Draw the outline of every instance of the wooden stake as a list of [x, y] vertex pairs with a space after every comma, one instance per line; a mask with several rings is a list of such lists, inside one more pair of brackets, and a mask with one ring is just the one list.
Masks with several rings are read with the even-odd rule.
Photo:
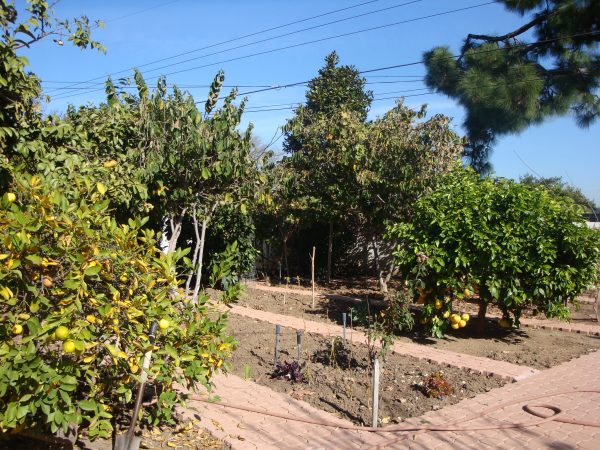
[[281, 333], [281, 325], [276, 325], [275, 330], [275, 342], [274, 359], [274, 363], [276, 367], [278, 360], [278, 345], [279, 337]]
[[375, 356], [373, 364], [373, 374], [372, 397], [372, 427], [378, 427], [378, 413], [379, 391], [379, 381], [380, 373], [379, 360], [377, 356]]
[[343, 345], [346, 346], [346, 322], [347, 316], [346, 318], [346, 313], [342, 313], [343, 330], [343, 334], [342, 339], [343, 337]]
[[313, 246], [311, 260], [311, 271], [312, 291], [312, 309], [315, 309], [315, 254], [316, 248], [317, 247]]
[[301, 330], [297, 330], [296, 332], [297, 344], [297, 360], [298, 364], [300, 364], [301, 352], [301, 338], [302, 334]]

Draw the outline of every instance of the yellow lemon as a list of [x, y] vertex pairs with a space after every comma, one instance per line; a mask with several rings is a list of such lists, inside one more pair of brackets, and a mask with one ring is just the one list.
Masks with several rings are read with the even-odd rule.
[[461, 319], [465, 321], [466, 322], [468, 322], [470, 319], [470, 315], [468, 313], [464, 313], [461, 315]]
[[170, 325], [170, 324], [169, 320], [162, 318], [159, 322], [159, 326], [161, 330], [163, 330], [167, 329]]
[[445, 311], [443, 314], [443, 318], [446, 319], [450, 316], [450, 311]]
[[72, 340], [68, 340], [63, 343], [63, 351], [66, 353], [72, 353], [74, 352], [76, 348], [75, 344]]
[[15, 201], [16, 199], [16, 195], [14, 193], [10, 192], [9, 191], [6, 195], [7, 200], [11, 203]]
[[450, 318], [452, 323], [455, 324], [456, 324], [461, 320], [459, 315], [457, 314], [452, 314]]
[[439, 299], [435, 301], [435, 308], [437, 309], [441, 309], [444, 303], [440, 300]]
[[472, 293], [471, 292], [469, 289], [465, 289], [464, 292], [464, 296], [466, 297], [470, 297]]
[[87, 315], [86, 318], [86, 319], [88, 322], [93, 324], [96, 323], [97, 320], [95, 316], [91, 315]]
[[57, 339], [61, 340], [65, 340], [69, 335], [70, 331], [67, 327], [63, 326], [59, 326], [55, 331], [54, 333]]
[[13, 334], [18, 335], [19, 335], [23, 332], [23, 328], [22, 325], [18, 324], [15, 324], [12, 328], [12, 330]]
[[452, 323], [451, 327], [454, 329], [458, 329], [459, 328], [459, 324], [457, 323]]
[[458, 323], [460, 328], [461, 328], [465, 327], [467, 322], [464, 320], [460, 320]]

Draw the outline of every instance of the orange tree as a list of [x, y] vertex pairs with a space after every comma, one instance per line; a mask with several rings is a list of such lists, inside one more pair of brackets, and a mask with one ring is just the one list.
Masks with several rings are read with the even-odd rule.
[[0, 390], [0, 427], [4, 430], [25, 427], [49, 428], [52, 433], [75, 424], [89, 429], [89, 437], [109, 436], [112, 430], [111, 419], [121, 414], [131, 400], [144, 355], [149, 347], [146, 336], [150, 322], [163, 320], [162, 325], [169, 325], [158, 336], [149, 374], [161, 393], [150, 415], [150, 421], [170, 420], [172, 407], [179, 399], [173, 385], [177, 382], [187, 387], [196, 381], [207, 385], [211, 375], [229, 354], [233, 341], [224, 335], [224, 316], [208, 314], [207, 296], [202, 296], [194, 307], [178, 291], [174, 266], [185, 253], [181, 249], [167, 255], [157, 250], [157, 236], [153, 231], [143, 230], [144, 220], [132, 219], [125, 225], [120, 225], [111, 217], [104, 188], [81, 193], [76, 189], [67, 192], [54, 190], [51, 179], [15, 172], [16, 181], [3, 196], [0, 209]]
[[410, 289], [416, 301], [423, 303], [422, 322], [427, 323], [433, 335], [440, 336], [448, 325], [457, 321], [451, 314], [453, 300], [477, 293], [479, 305], [478, 330], [483, 332], [486, 309], [489, 304], [496, 304], [504, 314], [503, 324], [510, 324], [512, 320], [518, 327], [520, 315], [525, 307], [543, 313], [548, 317], [569, 318], [568, 302], [575, 300], [578, 294], [593, 282], [600, 250], [600, 234], [587, 228], [581, 214], [580, 208], [564, 197], [556, 197], [541, 187], [526, 185], [503, 179], [481, 178], [470, 169], [457, 168], [450, 173], [443, 176], [433, 193], [419, 200], [416, 205], [413, 220], [388, 227], [388, 233], [400, 242], [394, 254], [401, 271], [406, 277]]

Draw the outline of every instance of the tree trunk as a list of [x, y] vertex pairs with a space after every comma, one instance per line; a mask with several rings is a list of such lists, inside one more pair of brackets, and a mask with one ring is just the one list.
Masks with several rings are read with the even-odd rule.
[[387, 293], [388, 291], [388, 284], [390, 280], [395, 268], [395, 264], [392, 257], [392, 261], [391, 261], [387, 272], [384, 277], [384, 271], [381, 271], [380, 274], [379, 278], [380, 288], [382, 293]]
[[479, 302], [479, 308], [477, 316], [476, 331], [477, 335], [482, 335], [485, 333], [486, 317], [488, 302], [484, 300], [484, 299], [480, 297]]
[[376, 272], [378, 279], [378, 283], [380, 291], [384, 294], [388, 292], [387, 285], [387, 281], [389, 281], [389, 277], [384, 277], [384, 272], [381, 267], [381, 259], [378, 242], [376, 235], [373, 235], [374, 260], [375, 259]]
[[192, 263], [192, 267], [189, 272], [185, 287], [185, 293], [186, 299], [189, 295], [189, 290], [191, 286], [191, 282], [193, 278], [195, 265], [198, 259], [200, 248], [201, 241], [199, 231], [197, 216], [195, 209], [194, 209], [192, 217], [194, 226], [194, 230], [196, 238], [196, 243], [194, 251]]
[[312, 308], [314, 311], [315, 307], [315, 254], [316, 248], [317, 247], [313, 246], [312, 251], [312, 255], [310, 256], [311, 262], [311, 274], [312, 294]]
[[193, 297], [192, 298], [192, 303], [195, 304], [197, 300], [199, 294], [201, 283], [204, 247], [206, 230], [208, 223], [209, 218], [204, 218], [202, 222], [202, 226], [200, 240], [200, 245], [198, 259], [198, 266], [196, 276], [196, 280]]
[[183, 220], [185, 216], [186, 208], [184, 208], [180, 216], [174, 219], [172, 216], [170, 219], [170, 225], [171, 235], [168, 243], [167, 254], [174, 252], [177, 247], [177, 243], [181, 232], [182, 224]]
[[332, 240], [333, 228], [333, 222], [329, 221], [328, 247], [327, 266], [327, 282], [329, 283], [331, 280], [331, 274], [332, 256], [332, 252], [333, 244]]

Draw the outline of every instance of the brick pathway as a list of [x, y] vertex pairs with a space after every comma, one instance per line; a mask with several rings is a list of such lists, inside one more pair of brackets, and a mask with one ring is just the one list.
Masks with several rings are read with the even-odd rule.
[[[523, 318], [520, 323], [526, 327], [547, 329], [549, 330], [571, 332], [585, 334], [589, 335], [600, 336], [600, 325], [596, 324], [569, 323], [548, 319], [537, 319]], [[263, 283], [251, 281], [247, 281], [246, 285], [255, 289], [273, 292], [288, 293], [292, 293], [300, 295], [311, 296], [311, 290], [299, 288], [289, 288], [283, 287], [267, 286]], [[317, 291], [316, 295], [320, 298], [335, 299], [358, 302], [363, 300], [358, 298], [333, 294], [326, 294]], [[501, 316], [488, 315], [489, 318], [498, 318]]]
[[[487, 358], [468, 355], [412, 343], [396, 342], [390, 347], [393, 352], [437, 363], [471, 370], [475, 372], [494, 376], [509, 381], [516, 381], [525, 379], [538, 371], [529, 367], [517, 365], [502, 361], [498, 361]], [[233, 305], [230, 310], [232, 313], [291, 328], [304, 330], [306, 332], [330, 336], [342, 336], [342, 327], [334, 324], [307, 320], [300, 318], [263, 311], [237, 305]], [[365, 344], [367, 339], [364, 333], [355, 330], [351, 332], [347, 329], [346, 338], [354, 343]]]
[[[425, 449], [480, 449], [484, 448], [505, 449], [600, 449], [600, 428], [554, 422], [549, 422], [535, 427], [513, 430], [494, 430], [471, 432], [433, 432], [420, 434], [378, 433], [358, 432], [301, 423], [190, 400], [187, 409], [180, 410], [180, 417], [201, 419], [199, 423], [219, 438], [223, 438], [235, 450], [258, 449], [354, 449], [358, 448]], [[600, 373], [600, 352], [595, 352], [534, 375], [523, 381], [506, 385], [449, 407], [407, 420], [404, 424], [440, 424], [457, 421], [460, 426], [485, 426], [509, 423], [530, 423], [539, 420], [522, 411], [520, 403], [481, 417], [481, 412], [511, 401], [520, 401], [533, 396], [575, 390], [600, 390], [600, 376], [589, 376]], [[318, 410], [303, 402], [232, 375], [217, 375], [214, 379], [216, 386], [215, 393], [225, 402], [295, 417], [305, 417], [339, 423], [350, 423], [329, 413]], [[600, 418], [600, 394], [588, 393], [578, 393], [567, 396], [559, 396], [537, 401], [562, 408], [564, 418], [599, 422]], [[467, 417], [478, 417], [475, 421], [465, 422]]]

